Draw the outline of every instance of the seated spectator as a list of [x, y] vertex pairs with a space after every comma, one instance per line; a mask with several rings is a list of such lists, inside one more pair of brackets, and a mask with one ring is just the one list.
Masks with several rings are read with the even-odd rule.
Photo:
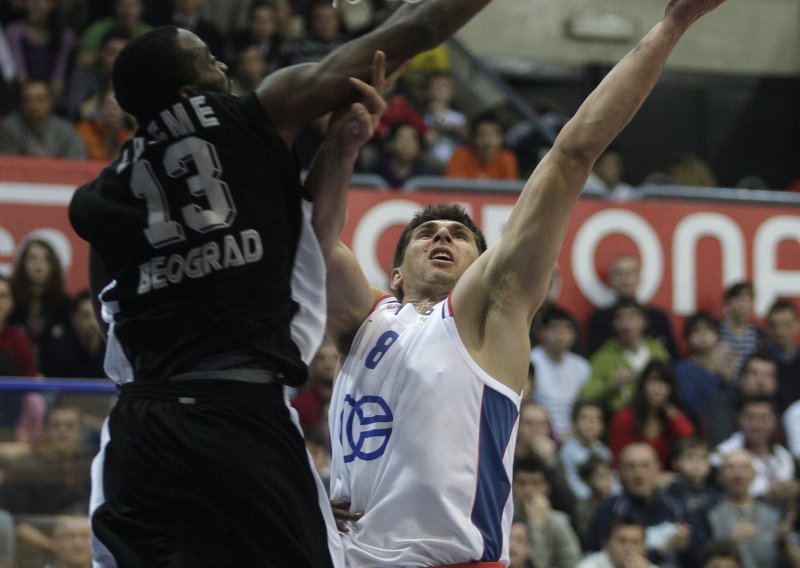
[[105, 348], [104, 337], [93, 312], [91, 296], [88, 291], [82, 291], [76, 295], [71, 304], [69, 323], [61, 332], [52, 334], [43, 341], [40, 352], [41, 370], [45, 376], [64, 378], [106, 378], [103, 366]]
[[610, 463], [612, 456], [610, 449], [602, 442], [605, 425], [602, 407], [595, 403], [578, 401], [574, 406], [572, 416], [572, 435], [563, 442], [559, 450], [559, 457], [571, 489], [577, 499], [588, 499], [591, 494], [591, 489], [579, 474], [579, 468], [592, 457], [598, 457]]
[[608, 416], [630, 403], [637, 388], [637, 378], [651, 360], [666, 362], [671, 358], [665, 347], [660, 341], [645, 334], [646, 324], [646, 309], [631, 298], [621, 298], [613, 309], [612, 326], [616, 335], [607, 340], [600, 349], [596, 351], [590, 360], [592, 373], [589, 381], [582, 390], [580, 399], [601, 403]]
[[348, 38], [343, 33], [339, 13], [329, 0], [312, 0], [307, 12], [305, 33], [299, 38], [289, 40], [282, 45], [282, 57], [284, 66], [302, 63], [319, 61], [339, 46], [346, 42]]
[[60, 5], [56, 0], [46, 0], [27, 1], [25, 18], [11, 23], [5, 29], [14, 59], [18, 79], [23, 82], [34, 81], [41, 81], [47, 84], [55, 100], [62, 102], [75, 39], [74, 31], [63, 24]]
[[[233, 34], [230, 45], [233, 49], [233, 53], [227, 57], [230, 62], [236, 65], [235, 53], [241, 50], [236, 47], [254, 44], [263, 63], [263, 74], [266, 75], [279, 68], [282, 62], [281, 57], [282, 36], [280, 26], [278, 9], [275, 3], [262, 0], [256, 0], [250, 6], [247, 22], [240, 30]], [[210, 2], [206, 2], [203, 7], [208, 6]]]
[[729, 356], [725, 345], [720, 341], [717, 322], [708, 313], [699, 312], [686, 319], [684, 324], [683, 335], [689, 350], [689, 355], [677, 361], [674, 367], [682, 400], [689, 416], [698, 432], [705, 432], [705, 410], [715, 392], [732, 384], [735, 377], [734, 359]]
[[124, 31], [129, 37], [134, 38], [152, 29], [152, 25], [142, 19], [143, 11], [142, 0], [114, 0], [113, 16], [104, 17], [91, 22], [80, 38], [80, 49], [75, 63], [80, 66], [91, 65], [98, 57], [103, 39], [111, 29], [118, 29]]
[[706, 443], [698, 438], [691, 437], [679, 440], [675, 446], [672, 463], [676, 475], [665, 491], [668, 495], [683, 503], [689, 513], [695, 515], [699, 518], [704, 518], [711, 506], [716, 503], [719, 498], [719, 492], [711, 477], [710, 449]]
[[797, 483], [795, 479], [795, 464], [792, 456], [785, 447], [775, 442], [775, 437], [777, 433], [778, 423], [773, 399], [765, 396], [752, 396], [743, 399], [740, 403], [738, 415], [738, 422], [740, 429], [729, 438], [718, 445], [711, 457], [711, 463], [716, 467], [721, 467], [727, 454], [743, 449], [748, 450], [752, 456], [755, 475], [749, 488], [750, 494], [754, 497], [761, 497], [775, 502], [782, 506], [791, 506], [798, 493]]
[[704, 422], [706, 426], [707, 437], [710, 444], [715, 446], [731, 436], [737, 430], [736, 417], [741, 399], [752, 396], [763, 396], [774, 398], [778, 393], [777, 372], [777, 362], [765, 351], [758, 351], [747, 357], [744, 361], [737, 381], [722, 384], [711, 396], [705, 412]]
[[109, 88], [98, 97], [98, 105], [93, 115], [78, 122], [74, 127], [81, 138], [86, 149], [88, 159], [108, 162], [116, 158], [122, 145], [126, 141], [134, 134], [134, 130], [128, 123], [128, 119], [115, 97], [113, 90]]
[[778, 396], [778, 412], [782, 413], [794, 402], [800, 400], [800, 339], [797, 335], [800, 331], [800, 319], [797, 306], [793, 303], [786, 300], [778, 300], [769, 309], [766, 318], [769, 342], [767, 349], [777, 362]]
[[730, 540], [725, 540], [715, 539], [708, 542], [703, 548], [701, 559], [701, 568], [742, 568], [742, 558], [734, 542]]
[[466, 140], [467, 120], [464, 114], [453, 107], [454, 91], [452, 75], [446, 72], [439, 72], [428, 76], [425, 94], [426, 100], [423, 118], [427, 127], [427, 141], [430, 147], [429, 154], [436, 163], [440, 170], [444, 169], [450, 160], [456, 148]]
[[98, 98], [111, 87], [111, 77], [112, 67], [116, 57], [131, 38], [125, 30], [113, 28], [103, 36], [99, 51], [99, 55], [93, 63], [89, 65], [77, 66], [72, 72], [67, 93], [66, 104], [67, 115], [71, 120], [76, 121], [92, 116], [98, 107]]
[[10, 113], [0, 121], [0, 153], [34, 156], [84, 159], [86, 154], [84, 146], [73, 125], [70, 121], [53, 112], [54, 100], [47, 82], [36, 80], [23, 82], [20, 88], [20, 110]]
[[513, 152], [503, 147], [504, 129], [500, 121], [491, 113], [484, 113], [471, 121], [468, 144], [457, 147], [445, 169], [445, 176], [455, 178], [519, 180], [517, 160]]
[[[621, 299], [632, 299], [636, 300], [640, 284], [640, 274], [641, 268], [639, 259], [633, 255], [625, 253], [614, 257], [608, 267], [608, 285], [616, 303]], [[664, 311], [652, 305], [644, 305], [646, 320], [645, 334], [661, 341], [669, 352], [672, 359], [677, 358], [677, 349], [668, 314]], [[589, 343], [589, 353], [593, 353], [614, 335], [613, 323], [614, 303], [609, 306], [596, 309], [590, 316], [588, 325]]]
[[604, 549], [586, 556], [575, 568], [656, 568], [655, 564], [651, 563], [646, 556], [645, 537], [646, 533], [644, 523], [632, 517], [622, 517], [611, 521], [608, 536], [603, 545]]
[[598, 159], [587, 180], [585, 188], [602, 192], [612, 201], [629, 201], [638, 199], [635, 188], [621, 180], [624, 173], [622, 153], [610, 147]]
[[259, 44], [251, 34], [238, 36], [232, 43], [232, 48], [229, 55], [231, 64], [230, 71], [230, 80], [231, 94], [238, 96], [246, 95], [254, 91], [267, 74], [267, 64], [261, 53], [261, 49]]
[[667, 171], [668, 179], [668, 183], [672, 185], [683, 186], [706, 187], [718, 187], [716, 178], [709, 164], [696, 155], [687, 154], [679, 156], [672, 160]]
[[530, 546], [527, 522], [523, 520], [514, 520], [509, 531], [509, 563], [508, 568], [534, 568], [530, 556]]
[[582, 388], [589, 379], [591, 368], [588, 361], [583, 357], [570, 351], [578, 335], [577, 322], [566, 312], [556, 307], [552, 307], [540, 317], [540, 324], [536, 330], [538, 343], [531, 351], [530, 359], [536, 370], [536, 378], [533, 399], [544, 406], [551, 416], [553, 430], [557, 438], [564, 440], [572, 429], [572, 409]]
[[169, 4], [172, 8], [169, 18], [163, 21], [153, 22], [162, 25], [174, 25], [180, 28], [189, 30], [199, 37], [208, 47], [212, 55], [223, 62], [226, 58], [226, 48], [222, 33], [213, 22], [207, 20], [200, 15], [200, 10], [203, 0], [169, 0]]
[[207, 0], [200, 5], [200, 16], [205, 19], [212, 22], [224, 36], [229, 36], [245, 28], [251, 19], [253, 0]]
[[765, 343], [764, 335], [761, 329], [751, 321], [754, 299], [754, 292], [752, 284], [748, 282], [739, 282], [730, 286], [725, 290], [724, 299], [724, 314], [719, 327], [721, 340], [726, 346], [730, 354], [735, 360], [735, 368], [738, 373], [744, 360], [752, 353], [763, 348]]
[[579, 541], [571, 527], [569, 517], [564, 513], [552, 509], [549, 498], [550, 489], [546, 474], [547, 468], [538, 458], [515, 460], [512, 485], [512, 491], [515, 502], [515, 508], [527, 521], [531, 546], [530, 557], [535, 568], [573, 568], [580, 558], [581, 554]]
[[391, 188], [402, 188], [406, 181], [413, 176], [428, 175], [434, 173], [432, 168], [424, 161], [423, 136], [412, 123], [396, 122], [391, 127], [382, 144], [383, 149], [375, 167], [373, 171], [383, 177]]
[[783, 561], [792, 566], [800, 566], [800, 551], [795, 535], [790, 534], [791, 520], [783, 516], [779, 510], [771, 505], [754, 498], [750, 489], [755, 482], [757, 474], [753, 466], [755, 457], [749, 451], [740, 449], [724, 455], [720, 468], [719, 478], [724, 493], [721, 501], [708, 512], [708, 521], [713, 538], [733, 540], [737, 545], [744, 568], [778, 567]]
[[623, 490], [619, 495], [614, 496], [598, 508], [587, 533], [587, 545], [590, 550], [599, 550], [609, 536], [609, 523], [617, 518], [631, 516], [639, 520], [647, 527], [645, 543], [648, 558], [660, 566], [691, 566], [695, 562], [705, 535], [701, 522], [688, 514], [683, 504], [666, 495], [659, 487], [659, 476], [661, 471], [657, 455], [651, 446], [641, 443], [634, 443], [626, 447], [621, 453], [619, 459], [619, 472]]
[[651, 361], [640, 374], [638, 385], [631, 404], [614, 414], [609, 427], [609, 446], [616, 460], [624, 448], [633, 442], [640, 442], [650, 445], [656, 452], [663, 469], [667, 469], [670, 464], [670, 459], [673, 446], [677, 441], [694, 435], [694, 427], [683, 411], [673, 370], [669, 362]]
[[586, 543], [586, 536], [591, 522], [598, 508], [612, 497], [617, 491], [617, 481], [609, 459], [592, 456], [577, 469], [582, 482], [590, 489], [590, 495], [586, 498], [579, 500], [576, 506], [573, 518], [573, 524], [582, 543]]
[[44, 568], [90, 568], [92, 564], [92, 538], [89, 517], [82, 515], [61, 516], [56, 523], [51, 536], [52, 547], [55, 558], [54, 562]]

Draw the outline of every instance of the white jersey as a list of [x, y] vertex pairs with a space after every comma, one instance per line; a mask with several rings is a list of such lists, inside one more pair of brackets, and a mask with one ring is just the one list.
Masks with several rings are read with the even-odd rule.
[[332, 436], [331, 499], [350, 498], [353, 510], [365, 513], [342, 537], [349, 568], [382, 566], [403, 567], [485, 561], [508, 562], [508, 536], [512, 518], [511, 479], [520, 395], [487, 374], [473, 361], [458, 334], [448, 298], [422, 316], [411, 304], [403, 305], [394, 298], [383, 298], [361, 326], [335, 384], [329, 415]]

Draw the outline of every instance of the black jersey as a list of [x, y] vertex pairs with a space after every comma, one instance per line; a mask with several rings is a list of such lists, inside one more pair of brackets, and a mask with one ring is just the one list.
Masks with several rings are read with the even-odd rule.
[[297, 161], [276, 132], [255, 94], [240, 98], [214, 93], [204, 93], [176, 103], [145, 125], [123, 147], [118, 158], [93, 181], [77, 190], [70, 205], [70, 220], [76, 232], [91, 244], [106, 266], [113, 281], [102, 293], [102, 302], [115, 307], [113, 330], [136, 380], [162, 380], [179, 373], [225, 368], [262, 368], [285, 375], [288, 385], [304, 381], [306, 368], [290, 335], [290, 320], [297, 309], [290, 287], [302, 226], [303, 193]]

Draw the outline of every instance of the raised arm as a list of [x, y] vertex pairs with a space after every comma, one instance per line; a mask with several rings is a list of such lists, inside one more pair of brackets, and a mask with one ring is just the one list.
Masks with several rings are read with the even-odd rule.
[[486, 351], [490, 360], [481, 363], [499, 373], [504, 372], [503, 360], [515, 357], [527, 348], [516, 338], [525, 336], [532, 318], [545, 296], [551, 271], [564, 238], [570, 214], [595, 161], [632, 118], [655, 84], [670, 53], [682, 35], [696, 19], [720, 5], [724, 0], [671, 0], [663, 18], [647, 34], [612, 70], [589, 96], [559, 134], [552, 148], [531, 175], [510, 217], [502, 239], [491, 248], [466, 272], [453, 293], [454, 310], [476, 324], [477, 332], [469, 338], [468, 326], [459, 326], [460, 331], [474, 352]]
[[305, 184], [314, 201], [312, 224], [327, 265], [327, 293], [328, 315], [326, 332], [342, 354], [347, 352], [353, 336], [381, 292], [371, 288], [353, 254], [339, 239], [346, 215], [348, 186], [360, 149], [372, 136], [386, 105], [380, 94], [397, 76], [385, 77], [385, 55], [379, 51], [373, 55], [371, 85], [354, 78], [349, 81], [361, 95], [363, 101], [344, 108], [334, 113], [325, 138], [313, 160]]
[[291, 144], [300, 130], [313, 119], [355, 100], [359, 94], [347, 81], [350, 76], [366, 81], [370, 78], [373, 53], [379, 50], [385, 52], [387, 69], [390, 74], [403, 63], [417, 54], [437, 46], [452, 35], [484, 7], [491, 0], [422, 0], [417, 2], [404, 2], [386, 22], [376, 29], [339, 47], [320, 62], [292, 66], [271, 73], [258, 88], [257, 93], [268, 114], [286, 143]]

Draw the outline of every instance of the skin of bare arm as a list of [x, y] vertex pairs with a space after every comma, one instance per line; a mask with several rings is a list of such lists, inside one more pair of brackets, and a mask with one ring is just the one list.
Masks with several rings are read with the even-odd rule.
[[391, 73], [416, 54], [433, 48], [451, 36], [491, 1], [489, 0], [424, 0], [416, 3], [403, 3], [384, 24], [371, 32], [344, 44], [319, 62], [296, 65], [279, 70], [269, 75], [256, 90], [258, 96], [275, 127], [287, 145], [291, 145], [300, 130], [317, 117], [355, 101], [360, 94], [349, 81], [350, 76], [366, 81], [370, 79], [373, 53], [383, 51], [386, 55], [386, 70]]

